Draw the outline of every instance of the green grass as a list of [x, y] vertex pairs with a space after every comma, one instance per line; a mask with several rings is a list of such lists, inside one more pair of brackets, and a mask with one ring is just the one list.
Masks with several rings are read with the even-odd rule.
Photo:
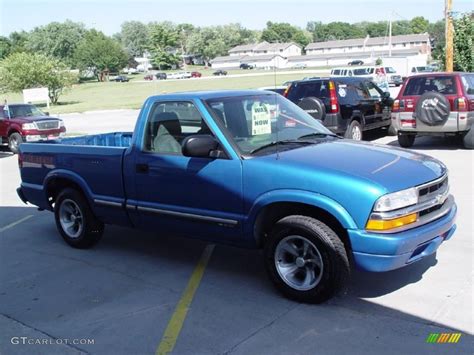
[[[230, 89], [248, 89], [266, 86], [280, 85], [287, 80], [295, 80], [312, 75], [295, 70], [292, 74], [282, 74], [259, 76], [249, 76], [232, 78], [224, 77], [217, 79], [191, 79], [172, 81], [166, 81], [136, 82], [143, 79], [143, 75], [129, 75], [134, 79], [127, 83], [106, 82], [102, 83], [94, 82], [88, 82], [76, 85], [70, 90], [61, 96], [59, 104], [50, 107], [50, 114], [78, 112], [112, 109], [139, 109], [148, 96], [159, 94], [186, 91]], [[1, 101], [5, 98], [10, 102], [22, 102], [22, 94], [16, 94], [8, 93], [0, 96]], [[236, 70], [241, 74], [247, 74], [258, 73], [259, 71], [248, 71]]]

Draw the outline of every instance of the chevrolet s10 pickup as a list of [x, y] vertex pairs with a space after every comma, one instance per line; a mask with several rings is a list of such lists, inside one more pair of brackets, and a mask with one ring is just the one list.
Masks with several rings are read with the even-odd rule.
[[456, 204], [449, 190], [447, 169], [442, 163], [430, 157], [403, 149], [343, 139], [335, 135], [297, 106], [278, 94], [262, 91], [245, 90], [167, 94], [148, 98], [140, 112], [134, 133], [112, 133], [62, 139], [54, 142], [21, 144], [18, 157], [22, 181], [17, 193], [23, 201], [53, 212], [58, 230], [68, 244], [77, 248], [88, 248], [98, 242], [107, 224], [159, 231], [158, 234], [184, 236], [249, 248], [263, 248], [264, 264], [273, 283], [286, 296], [299, 301], [321, 303], [343, 290], [353, 268], [377, 272], [397, 269], [418, 261], [435, 252], [455, 231]]

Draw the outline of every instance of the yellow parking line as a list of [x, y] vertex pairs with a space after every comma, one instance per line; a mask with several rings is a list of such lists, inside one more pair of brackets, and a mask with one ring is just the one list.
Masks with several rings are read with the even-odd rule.
[[198, 262], [178, 303], [170, 320], [159, 345], [156, 351], [156, 355], [161, 355], [170, 353], [173, 349], [176, 343], [178, 337], [181, 330], [194, 295], [200, 283], [207, 265], [214, 249], [215, 245], [207, 245], [202, 254]]
[[0, 233], [2, 233], [7, 230], [14, 227], [15, 226], [33, 217], [33, 215], [29, 215], [24, 217], [19, 220], [7, 225], [4, 227], [0, 228]]

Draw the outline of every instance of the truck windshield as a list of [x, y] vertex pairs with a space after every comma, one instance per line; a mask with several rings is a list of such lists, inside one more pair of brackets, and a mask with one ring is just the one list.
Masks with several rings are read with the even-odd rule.
[[243, 155], [265, 152], [272, 152], [274, 149], [265, 150], [261, 148], [267, 147], [276, 149], [279, 142], [284, 143], [292, 142], [292, 145], [285, 145], [285, 149], [289, 149], [302, 145], [307, 144], [309, 140], [315, 142], [333, 135], [330, 131], [304, 111], [294, 104], [280, 95], [263, 95], [217, 98], [205, 101], [214, 117], [227, 129], [227, 136], [231, 138], [238, 147]]
[[35, 106], [33, 105], [10, 105], [12, 106], [8, 106], [10, 118], [27, 117], [34, 117], [45, 116], [45, 114]]

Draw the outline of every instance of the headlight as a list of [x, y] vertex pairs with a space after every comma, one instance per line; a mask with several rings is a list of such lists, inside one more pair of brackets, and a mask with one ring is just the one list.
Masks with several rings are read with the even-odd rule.
[[379, 198], [375, 203], [373, 211], [376, 212], [383, 212], [390, 211], [413, 205], [418, 202], [418, 194], [415, 188], [408, 189], [385, 195]]
[[379, 198], [376, 202], [366, 226], [366, 229], [370, 231], [384, 231], [388, 232], [391, 230], [413, 223], [417, 222], [418, 218], [418, 213], [406, 213], [402, 214], [394, 213], [390, 213], [390, 212], [414, 205], [418, 203], [418, 191], [414, 188], [408, 189], [385, 195]]
[[22, 124], [22, 129], [25, 130], [33, 130], [37, 129], [37, 127], [35, 123], [34, 122], [32, 123], [26, 123]]

